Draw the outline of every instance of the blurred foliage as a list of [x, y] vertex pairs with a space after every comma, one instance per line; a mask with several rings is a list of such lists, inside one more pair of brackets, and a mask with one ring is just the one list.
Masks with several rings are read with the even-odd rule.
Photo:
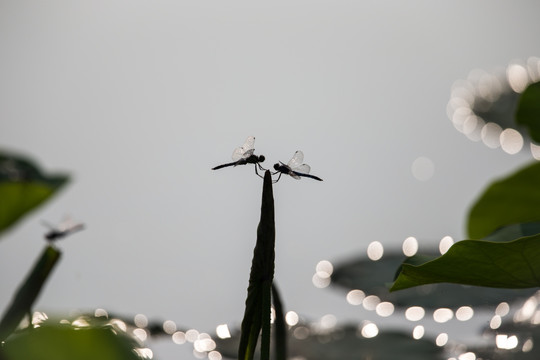
[[46, 320], [37, 326], [31, 326], [15, 333], [7, 339], [2, 349], [4, 358], [11, 360], [75, 360], [135, 360], [144, 358], [140, 352], [140, 346], [135, 339], [106, 319], [87, 317], [81, 317], [75, 320]]
[[[288, 332], [288, 355], [290, 359], [294, 358], [316, 360], [353, 360], [364, 359], [393, 360], [397, 359], [404, 360], [440, 360], [445, 359], [443, 349], [435, 345], [433, 341], [428, 339], [413, 340], [408, 333], [393, 331], [379, 332], [375, 337], [367, 338], [361, 335], [362, 326], [348, 325], [326, 329], [313, 328], [308, 324], [301, 323], [290, 328]], [[216, 339], [217, 349], [225, 359], [236, 359], [236, 350], [239, 339], [238, 331], [232, 333], [232, 337], [227, 339]], [[301, 336], [294, 336], [293, 334], [301, 334]]]
[[537, 324], [523, 323], [517, 323], [513, 321], [509, 321], [500, 327], [494, 330], [488, 327], [484, 332], [484, 337], [495, 339], [497, 335], [515, 336], [518, 340], [516, 346], [510, 349], [500, 348], [491, 344], [485, 345], [474, 345], [469, 350], [474, 352], [478, 359], [511, 360], [537, 360], [539, 356], [536, 346], [540, 343], [540, 328]]
[[[468, 219], [469, 238], [482, 240], [463, 240], [453, 245], [446, 254], [437, 257], [434, 252], [404, 259], [403, 255], [391, 254], [376, 262], [363, 258], [336, 266], [332, 278], [332, 283], [350, 290], [360, 289], [398, 307], [417, 305], [432, 309], [443, 307], [455, 309], [464, 305], [489, 305], [529, 295], [534, 291], [525, 288], [539, 288], [540, 281], [540, 163], [534, 163], [512, 175], [491, 184], [471, 208]], [[443, 349], [427, 339], [412, 340], [409, 334], [397, 332], [380, 332], [371, 338], [362, 334], [362, 325], [323, 328], [307, 324], [298, 324], [287, 329], [283, 307], [277, 288], [273, 286], [275, 247], [274, 203], [271, 174], [267, 170], [264, 178], [260, 222], [258, 227], [241, 330], [228, 339], [217, 340], [218, 349], [224, 356], [244, 360], [270, 360], [271, 334], [275, 349], [271, 359], [284, 360], [287, 356], [313, 359], [444, 359]], [[98, 318], [86, 315], [74, 319], [57, 321], [46, 320], [35, 323], [22, 330], [15, 330], [32, 310], [32, 306], [60, 256], [60, 252], [48, 245], [28, 276], [21, 285], [0, 322], [0, 341], [6, 340], [0, 350], [0, 359], [20, 360], [71, 359], [129, 360], [145, 358], [148, 354], [139, 342], [125, 331], [128, 323], [118, 319]], [[32, 160], [0, 151], [0, 235], [25, 215], [48, 199], [68, 182], [67, 175], [45, 175]], [[474, 113], [487, 121], [493, 121], [505, 127], [517, 105], [515, 124], [527, 129], [532, 140], [540, 143], [540, 82], [529, 86], [521, 96], [510, 91], [493, 103], [474, 102]], [[475, 349], [478, 356], [487, 357], [530, 359], [529, 353], [501, 352], [492, 347]], [[163, 335], [163, 327], [155, 323], [143, 331], [150, 335]], [[528, 327], [523, 331], [534, 341], [540, 341], [535, 328]], [[277, 319], [272, 327], [270, 321], [272, 299]], [[394, 279], [396, 267], [399, 271], [390, 291], [407, 289], [400, 292], [388, 292], [388, 284]], [[260, 356], [255, 355], [256, 346], [260, 345]], [[482, 286], [470, 288], [459, 284]]]
[[257, 239], [254, 251], [250, 275], [244, 316], [241, 327], [242, 331], [238, 353], [238, 359], [243, 360], [253, 359], [259, 337], [261, 333], [261, 347], [260, 351], [262, 360], [268, 360], [270, 352], [270, 325], [271, 303], [271, 291], [274, 273], [275, 248], [275, 235], [274, 204], [271, 173], [267, 170], [264, 176], [260, 222], [257, 229]]
[[423, 285], [396, 292], [388, 292], [388, 286], [397, 278], [396, 269], [400, 269], [403, 262], [409, 263], [418, 260], [420, 264], [436, 258], [439, 253], [434, 250], [425, 254], [417, 255], [411, 258], [407, 258], [401, 252], [387, 253], [379, 260], [373, 261], [364, 256], [356, 259], [336, 264], [331, 277], [331, 284], [349, 291], [356, 289], [362, 290], [367, 295], [376, 295], [383, 301], [391, 302], [397, 308], [407, 308], [411, 306], [421, 306], [426, 309], [448, 308], [456, 310], [462, 306], [495, 306], [503, 301], [511, 301], [520, 298], [526, 298], [534, 293], [535, 289], [505, 289], [472, 287], [463, 285], [444, 283]]
[[502, 288], [540, 288], [540, 223], [531, 224], [515, 225], [498, 231], [484, 240], [465, 240], [455, 243], [444, 255], [418, 266], [404, 263], [400, 273], [392, 287], [391, 291], [404, 289], [420, 285], [443, 282]]
[[540, 82], [531, 84], [527, 87], [520, 97], [516, 114], [516, 122], [527, 127], [530, 136], [535, 142], [540, 143]]
[[501, 227], [513, 224], [526, 223], [540, 221], [540, 162], [535, 162], [507, 177], [492, 183], [484, 192], [472, 207], [469, 213], [468, 222], [468, 230], [469, 238], [476, 239], [486, 237]]
[[275, 318], [274, 325], [275, 343], [274, 352], [276, 360], [287, 360], [287, 325], [285, 320], [285, 316], [283, 306], [279, 292], [274, 282], [272, 286], [272, 300], [275, 312]]
[[17, 327], [21, 322], [25, 316], [31, 312], [32, 306], [36, 300], [45, 282], [48, 278], [59, 259], [61, 252], [51, 246], [47, 246], [41, 255], [31, 271], [18, 290], [15, 294], [13, 299], [6, 311], [0, 322], [0, 341], [5, 340]]
[[497, 124], [502, 128], [514, 128], [520, 132], [525, 138], [529, 137], [525, 130], [517, 126], [514, 116], [517, 108], [520, 97], [520, 94], [515, 92], [509, 86], [502, 88], [495, 101], [485, 99], [484, 97], [478, 95], [474, 96], [474, 100], [472, 106], [473, 113], [487, 123], [493, 123]]
[[0, 151], [0, 200], [0, 235], [7, 229], [30, 211], [38, 206], [48, 199], [68, 182], [68, 176], [62, 174], [50, 175], [45, 175], [34, 162], [22, 156], [8, 153], [4, 151]]

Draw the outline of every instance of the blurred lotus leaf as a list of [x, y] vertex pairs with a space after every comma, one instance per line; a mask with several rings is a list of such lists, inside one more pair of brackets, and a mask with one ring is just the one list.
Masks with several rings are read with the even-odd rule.
[[45, 315], [41, 317], [44, 321], [24, 329], [14, 333], [4, 343], [1, 356], [11, 360], [48, 360], [52, 359], [59, 360], [138, 360], [146, 358], [144, 352], [149, 350], [141, 347], [135, 339], [128, 335], [121, 323], [110, 319], [81, 316], [75, 319], [51, 320]]
[[472, 239], [477, 239], [484, 238], [503, 226], [540, 221], [540, 193], [539, 189], [540, 179], [540, 162], [535, 162], [511, 175], [503, 179], [493, 182], [484, 192], [472, 207], [468, 217], [468, 236]]
[[[388, 285], [392, 283], [396, 276], [396, 269], [400, 269], [402, 264], [407, 258], [401, 253], [386, 253], [379, 261], [372, 261], [366, 257], [362, 257], [345, 262], [336, 264], [332, 276], [332, 285], [341, 287], [347, 290], [361, 290], [367, 295], [377, 295], [381, 301], [391, 302], [396, 308], [407, 308], [411, 306], [420, 306], [427, 309], [448, 308], [455, 310], [462, 306], [494, 306], [503, 301], [510, 302], [519, 298], [527, 297], [534, 293], [534, 289], [525, 289], [517, 290], [473, 287], [456, 284], [443, 283], [423, 285], [395, 292], [389, 292]], [[412, 259], [423, 259], [422, 262], [436, 258], [436, 251], [430, 251], [428, 255], [416, 256]]]
[[486, 123], [494, 123], [498, 125], [503, 129], [508, 128], [513, 128], [519, 131], [526, 138], [529, 136], [523, 130], [516, 126], [514, 116], [518, 102], [519, 102], [520, 94], [515, 92], [506, 84], [501, 87], [501, 91], [497, 95], [495, 100], [487, 100], [483, 97], [477, 94], [474, 98], [473, 105], [471, 106], [473, 114], [479, 117]]
[[[398, 331], [384, 332], [373, 332], [371, 338], [362, 337], [362, 326], [349, 325], [321, 330], [307, 324], [298, 324], [288, 330], [288, 358], [294, 358], [316, 360], [346, 360], [369, 359], [388, 360], [445, 359], [443, 350], [431, 341], [426, 339], [415, 340], [409, 335]], [[236, 359], [239, 339], [238, 331], [227, 339], [216, 339], [217, 349], [224, 358]]]
[[50, 175], [45, 175], [34, 162], [22, 156], [8, 153], [4, 151], [0, 151], [0, 200], [0, 234], [7, 229], [27, 213], [41, 204], [45, 201], [63, 186], [68, 180], [68, 176], [62, 174]]
[[483, 240], [464, 240], [456, 243], [443, 255], [433, 260], [417, 266], [404, 263], [391, 291], [404, 289], [420, 285], [444, 282], [478, 286], [513, 289], [528, 288], [538, 288], [540, 284], [540, 223], [535, 223], [509, 226], [500, 230]]
[[517, 323], [511, 319], [498, 328], [494, 330], [488, 327], [483, 332], [486, 339], [492, 339], [493, 343], [487, 345], [470, 347], [472, 348], [468, 349], [476, 354], [477, 359], [517, 360], [534, 360], [538, 359], [538, 351], [537, 346], [540, 342], [540, 328], [534, 321]]
[[540, 82], [536, 82], [528, 86], [525, 91], [521, 95], [516, 113], [516, 122], [527, 127], [531, 138], [536, 142], [540, 144]]

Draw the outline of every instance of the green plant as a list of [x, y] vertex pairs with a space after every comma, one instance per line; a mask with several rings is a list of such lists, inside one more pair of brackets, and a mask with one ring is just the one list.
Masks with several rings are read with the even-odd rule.
[[[501, 180], [496, 181], [489, 186], [472, 207], [468, 219], [468, 234], [473, 239], [483, 238], [480, 240], [465, 240], [457, 243], [445, 254], [437, 258], [428, 257], [419, 262], [414, 258], [405, 261], [391, 289], [393, 291], [426, 284], [445, 282], [481, 286], [507, 288], [536, 288], [540, 286], [540, 214], [540, 163], [536, 162]], [[540, 122], [540, 83], [533, 83], [523, 92], [516, 114], [516, 123], [527, 125], [533, 139], [538, 139], [538, 129]]]

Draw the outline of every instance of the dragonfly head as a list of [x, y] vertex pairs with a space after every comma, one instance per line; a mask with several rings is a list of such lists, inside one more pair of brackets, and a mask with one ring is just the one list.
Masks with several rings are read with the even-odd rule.
[[273, 168], [276, 170], [278, 170], [280, 167], [279, 163], [275, 163], [277, 164], [274, 164]]
[[259, 155], [258, 157], [258, 161], [260, 162], [264, 162], [265, 158], [265, 156], [263, 155]]

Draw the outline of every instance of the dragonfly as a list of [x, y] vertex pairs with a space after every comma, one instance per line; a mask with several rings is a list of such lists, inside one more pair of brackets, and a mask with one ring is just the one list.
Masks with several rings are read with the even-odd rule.
[[257, 168], [262, 171], [267, 170], [261, 166], [260, 163], [265, 161], [265, 157], [262, 155], [255, 155], [254, 152], [255, 151], [254, 147], [255, 137], [253, 136], [249, 136], [241, 147], [236, 148], [233, 152], [232, 157], [233, 162], [228, 163], [217, 166], [211, 169], [216, 170], [227, 167], [232, 166], [251, 164], [255, 164], [255, 171], [258, 176], [262, 177], [258, 172]]
[[47, 241], [52, 242], [56, 241], [69, 235], [76, 232], [83, 230], [85, 226], [81, 223], [74, 223], [70, 220], [64, 220], [61, 224], [56, 227], [44, 221], [41, 223], [46, 227], [50, 229], [44, 236]]
[[322, 179], [316, 176], [308, 174], [312, 168], [308, 165], [303, 163], [304, 155], [302, 151], [296, 151], [290, 161], [286, 164], [281, 162], [274, 164], [274, 169], [277, 171], [272, 174], [275, 175], [279, 173], [278, 179], [274, 181], [274, 184], [278, 182], [282, 174], [286, 174], [298, 180], [302, 177], [306, 177], [314, 179], [319, 181], [323, 181]]

